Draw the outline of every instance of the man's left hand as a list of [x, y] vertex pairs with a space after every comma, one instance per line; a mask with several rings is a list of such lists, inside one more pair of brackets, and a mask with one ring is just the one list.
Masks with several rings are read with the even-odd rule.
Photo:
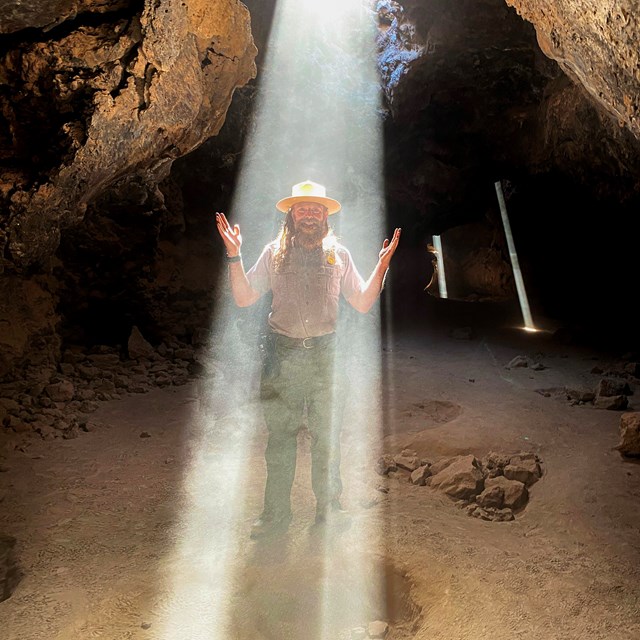
[[390, 242], [389, 239], [384, 239], [383, 246], [379, 254], [379, 262], [384, 269], [388, 269], [392, 257], [398, 245], [401, 232], [401, 228], [396, 228]]

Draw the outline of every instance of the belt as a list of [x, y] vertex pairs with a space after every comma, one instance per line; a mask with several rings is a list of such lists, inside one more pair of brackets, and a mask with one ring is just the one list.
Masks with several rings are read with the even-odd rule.
[[330, 333], [319, 336], [300, 338], [294, 338], [277, 333], [271, 334], [275, 337], [276, 341], [288, 347], [297, 348], [312, 349], [329, 343], [335, 340], [336, 334], [334, 333]]

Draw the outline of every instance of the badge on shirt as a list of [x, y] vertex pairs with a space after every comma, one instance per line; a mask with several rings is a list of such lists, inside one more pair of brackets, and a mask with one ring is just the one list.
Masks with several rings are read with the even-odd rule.
[[334, 250], [333, 248], [326, 251], [325, 252], [327, 264], [334, 265], [336, 264], [336, 259], [335, 248]]

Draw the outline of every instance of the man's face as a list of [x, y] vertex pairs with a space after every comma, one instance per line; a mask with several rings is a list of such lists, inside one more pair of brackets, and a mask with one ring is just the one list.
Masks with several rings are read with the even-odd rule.
[[293, 205], [291, 209], [296, 235], [301, 238], [304, 244], [308, 246], [319, 243], [324, 238], [328, 231], [328, 227], [327, 222], [328, 212], [327, 208], [320, 204], [312, 202], [300, 202]]

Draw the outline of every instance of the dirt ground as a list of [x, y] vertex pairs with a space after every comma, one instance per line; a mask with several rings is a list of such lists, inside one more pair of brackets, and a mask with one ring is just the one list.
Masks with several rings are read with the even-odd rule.
[[[445, 330], [431, 329], [388, 336], [382, 354], [382, 390], [375, 394], [352, 385], [342, 433], [344, 501], [351, 519], [325, 528], [313, 525], [314, 503], [310, 487], [308, 436], [301, 431], [291, 530], [281, 539], [255, 542], [249, 538], [250, 525], [260, 512], [265, 474], [263, 456], [265, 434], [250, 380], [241, 402], [222, 397], [219, 408], [204, 407], [198, 381], [104, 403], [90, 418], [91, 431], [74, 440], [27, 440], [19, 450], [4, 447], [0, 531], [17, 538], [16, 555], [24, 575], [11, 597], [0, 604], [0, 637], [6, 640], [143, 639], [341, 640], [351, 637], [351, 630], [377, 620], [389, 623], [388, 639], [459, 640], [638, 640], [640, 633], [640, 466], [622, 459], [617, 450], [620, 412], [570, 404], [560, 396], [546, 397], [536, 389], [595, 386], [594, 365], [606, 366], [607, 356], [586, 348], [559, 344], [547, 333], [528, 335], [511, 328], [476, 334], [469, 339], [454, 338]], [[490, 522], [471, 517], [441, 492], [411, 484], [403, 474], [386, 479], [374, 471], [379, 453], [398, 453], [406, 447], [431, 461], [459, 454], [534, 452], [543, 460], [544, 477], [531, 487], [529, 504], [510, 522]], [[517, 354], [536, 358], [546, 369], [504, 367]]]

